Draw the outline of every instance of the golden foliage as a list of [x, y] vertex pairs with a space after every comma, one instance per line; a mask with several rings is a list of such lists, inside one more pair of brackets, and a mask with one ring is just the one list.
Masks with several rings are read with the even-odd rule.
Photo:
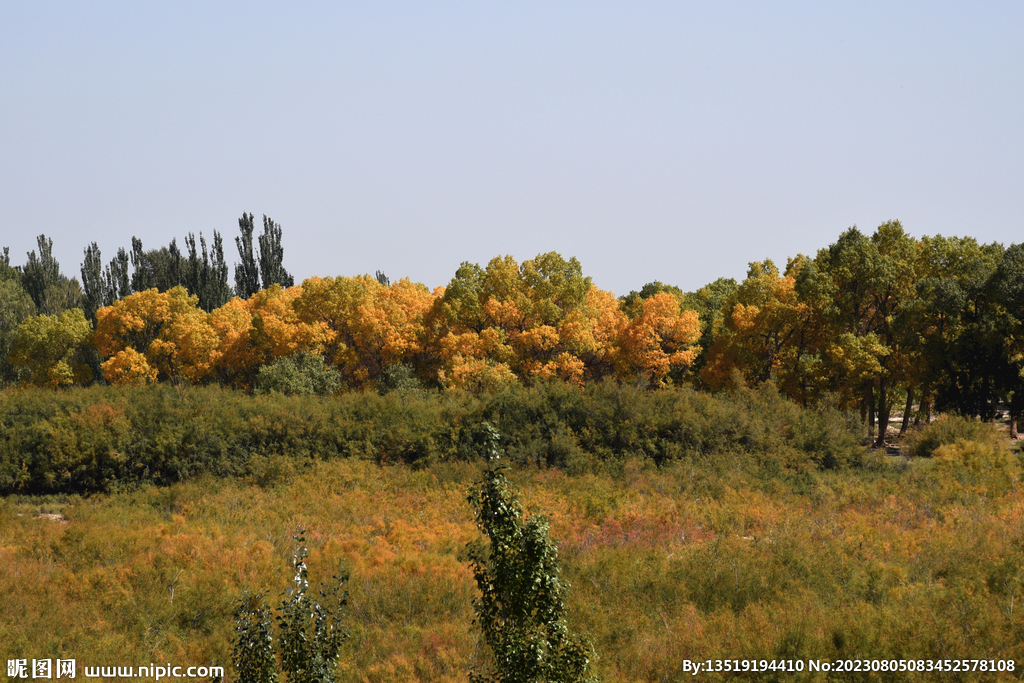
[[321, 354], [327, 334], [324, 325], [303, 323], [295, 309], [295, 301], [304, 294], [301, 286], [282, 288], [279, 283], [253, 294], [247, 301], [237, 297], [210, 313], [210, 322], [219, 337], [219, 355], [216, 367], [220, 378], [235, 387], [250, 388], [258, 368], [277, 359], [303, 350]]
[[198, 308], [198, 297], [189, 295], [186, 289], [179, 286], [162, 293], [155, 289], [133, 294], [97, 311], [97, 326], [94, 342], [101, 355], [108, 359], [104, 364], [104, 374], [109, 382], [120, 381], [124, 376], [125, 368], [136, 367], [127, 374], [133, 377], [146, 373], [130, 354], [115, 362], [113, 358], [127, 349], [132, 349], [136, 354], [144, 356], [149, 368], [156, 371], [159, 377], [186, 379], [191, 382], [199, 382], [211, 373], [221, 354], [219, 349], [220, 339], [206, 312]]
[[368, 386], [373, 384], [386, 366], [412, 361], [423, 351], [424, 319], [434, 302], [435, 296], [424, 286], [405, 279], [386, 287], [368, 274], [358, 277], [312, 278], [303, 282], [301, 295], [295, 299], [293, 307], [300, 321], [319, 332], [325, 356], [341, 371], [343, 379], [353, 386]]
[[689, 367], [696, 355], [696, 344], [700, 336], [700, 326], [697, 313], [691, 310], [681, 310], [678, 300], [669, 293], [661, 292], [641, 301], [642, 311], [627, 323], [620, 334], [618, 366], [624, 376], [644, 375], [655, 385], [661, 385], [673, 367]]
[[149, 365], [146, 356], [129, 347], [118, 352], [102, 364], [104, 375], [108, 382], [115, 385], [139, 385], [157, 382], [157, 370]]
[[618, 339], [626, 319], [613, 295], [596, 288], [583, 274], [578, 262], [551, 252], [519, 264], [510, 256], [492, 259], [486, 269], [464, 263], [448, 287], [439, 295], [429, 317], [431, 350], [442, 366], [436, 371], [444, 386], [478, 386], [520, 380], [556, 378], [582, 386], [585, 381], [606, 376], [614, 370]]

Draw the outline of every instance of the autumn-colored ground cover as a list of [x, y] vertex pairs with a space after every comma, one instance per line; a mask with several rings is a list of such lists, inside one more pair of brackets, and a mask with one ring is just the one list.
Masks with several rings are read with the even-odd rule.
[[[1016, 455], [1005, 461], [1007, 480], [985, 474], [951, 477], [950, 471], [976, 457], [946, 450], [931, 460], [905, 461], [872, 456], [860, 467], [832, 472], [769, 473], [749, 455], [670, 463], [659, 469], [648, 461], [630, 460], [581, 477], [524, 465], [512, 473], [528, 510], [547, 512], [570, 588], [570, 619], [577, 628], [590, 633], [599, 656], [595, 669], [603, 681], [690, 680], [681, 663], [685, 658], [959, 658], [1016, 659], [1016, 671], [1003, 679], [1020, 679], [1024, 668], [1024, 619], [1019, 602], [1024, 588], [1024, 504]], [[472, 624], [473, 583], [463, 546], [477, 535], [465, 494], [480, 470], [475, 462], [435, 463], [419, 469], [347, 459], [298, 466], [283, 456], [266, 460], [259, 472], [237, 479], [202, 478], [172, 485], [83, 498], [10, 496], [0, 501], [0, 595], [0, 648], [6, 658], [76, 657], [80, 664], [215, 664], [230, 667], [231, 611], [243, 588], [268, 590], [274, 601], [288, 582], [294, 531], [308, 529], [311, 579], [327, 578], [342, 557], [351, 571], [349, 624], [353, 633], [342, 662], [351, 681], [462, 681], [478, 654], [478, 635]], [[923, 674], [872, 674], [872, 680], [928, 680]], [[967, 674], [962, 680], [992, 680], [989, 675]], [[39, 516], [39, 511], [63, 515], [65, 521]]]

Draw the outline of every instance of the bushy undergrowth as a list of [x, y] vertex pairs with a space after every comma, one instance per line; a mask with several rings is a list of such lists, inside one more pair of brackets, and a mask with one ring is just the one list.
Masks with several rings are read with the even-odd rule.
[[936, 420], [907, 434], [902, 443], [903, 452], [911, 456], [930, 457], [942, 446], [955, 444], [958, 440], [992, 443], [1003, 441], [994, 426], [985, 422], [952, 415], [942, 415]]
[[1020, 486], [1020, 475], [1016, 456], [1005, 445], [991, 440], [977, 441], [958, 439], [954, 443], [940, 446], [933, 453], [936, 463], [933, 469], [938, 484], [945, 490], [955, 494], [959, 497], [974, 495], [987, 496], [1002, 496]]
[[[523, 465], [508, 472], [527, 513], [546, 512], [564, 580], [573, 585], [564, 602], [572, 627], [589, 633], [599, 654], [591, 672], [605, 683], [707, 680], [847, 681], [1020, 681], [1024, 656], [1024, 502], [1018, 489], [990, 488], [983, 494], [954, 486], [943, 487], [942, 454], [900, 466], [805, 472], [797, 476], [754, 478], [743, 460], [676, 460], [656, 468], [649, 459], [626, 459], [615, 473], [573, 475]], [[316, 463], [278, 486], [260, 487], [246, 480], [208, 477], [111, 495], [77, 496], [6, 496], [0, 500], [0, 595], [0, 658], [77, 658], [79, 666], [158, 662], [230, 666], [236, 597], [246, 588], [277, 587], [294, 572], [294, 529], [307, 528], [310, 568], [329, 568], [343, 556], [352, 573], [345, 623], [352, 635], [342, 646], [337, 679], [381, 683], [396, 681], [466, 682], [469, 670], [485, 661], [472, 603], [479, 595], [464, 547], [479, 535], [465, 492], [481, 475], [480, 463], [440, 462], [422, 468], [390, 467], [350, 459]], [[919, 672], [731, 674], [686, 672], [683, 661], [714, 659], [1015, 659], [1014, 672], [923, 673]]]
[[253, 396], [216, 387], [176, 388], [164, 385], [131, 388], [97, 387], [59, 392], [27, 388], [0, 393], [0, 492], [83, 492], [116, 490], [146, 482], [168, 484], [205, 472], [221, 476], [267, 473], [284, 456], [290, 463], [348, 457], [423, 465], [450, 459], [472, 459], [479, 450], [479, 424], [486, 419], [502, 432], [512, 462], [546, 464], [575, 474], [597, 471], [631, 457], [662, 464], [672, 461], [753, 455], [769, 472], [840, 467], [855, 461], [860, 449], [842, 414], [801, 409], [769, 387], [712, 395], [682, 388], [653, 391], [606, 381], [583, 390], [561, 383], [507, 389], [488, 395], [431, 392], [349, 393], [334, 397], [292, 396], [275, 393]]
[[271, 393], [278, 393], [290, 395], [313, 395], [324, 396], [334, 394], [341, 386], [341, 376], [338, 370], [325, 362], [322, 356], [305, 351], [300, 351], [293, 354], [279, 358], [272, 362], [261, 367], [257, 373], [255, 390], [256, 394]]

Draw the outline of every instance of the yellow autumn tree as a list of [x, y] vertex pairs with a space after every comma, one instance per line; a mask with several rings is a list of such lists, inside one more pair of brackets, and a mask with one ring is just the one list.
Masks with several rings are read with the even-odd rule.
[[218, 358], [215, 366], [218, 376], [224, 383], [237, 388], [249, 388], [257, 370], [264, 361], [252, 339], [252, 312], [248, 301], [235, 296], [222, 306], [210, 312], [209, 320], [218, 337]]
[[628, 322], [627, 316], [613, 293], [591, 285], [584, 306], [570, 312], [559, 328], [561, 343], [566, 352], [583, 364], [583, 380], [598, 380], [613, 375], [616, 371], [620, 354], [620, 337]]
[[816, 328], [811, 323], [815, 312], [806, 304], [801, 302], [795, 287], [795, 277], [804, 260], [800, 257], [791, 262], [786, 275], [782, 275], [771, 260], [751, 263], [746, 279], [729, 298], [724, 306], [721, 326], [716, 332], [715, 341], [708, 351], [707, 361], [701, 373], [702, 380], [713, 390], [728, 384], [734, 371], [738, 370], [748, 384], [757, 384], [772, 379], [791, 393], [800, 391], [812, 369], [807, 362], [813, 357], [806, 353], [812, 340], [810, 336]]
[[250, 388], [260, 367], [277, 359], [301, 351], [323, 353], [327, 327], [321, 323], [308, 323], [301, 320], [294, 304], [302, 295], [303, 289], [299, 286], [283, 288], [277, 283], [270, 287], [255, 293], [247, 301], [237, 297], [210, 313], [210, 322], [218, 334], [220, 354], [216, 370], [223, 381], [239, 388]]
[[637, 302], [639, 310], [623, 327], [619, 335], [617, 367], [620, 375], [627, 377], [642, 375], [646, 377], [655, 385], [662, 386], [673, 367], [685, 368], [691, 365], [696, 358], [698, 341], [700, 337], [700, 325], [696, 311], [682, 310], [678, 300], [667, 292], [662, 292]]
[[391, 285], [383, 285], [374, 277], [364, 275], [358, 277], [312, 278], [303, 282], [301, 295], [295, 299], [293, 306], [299, 320], [317, 331], [317, 341], [327, 359], [339, 369], [344, 380], [352, 386], [371, 386], [380, 376], [385, 367], [401, 363], [416, 363], [423, 350], [424, 318], [431, 308], [435, 297], [425, 286], [403, 279]]
[[157, 370], [149, 365], [147, 358], [133, 348], [127, 347], [117, 353], [103, 364], [104, 376], [111, 384], [135, 386], [157, 382]]
[[[163, 292], [153, 289], [133, 294], [97, 311], [97, 324], [94, 342], [102, 357], [106, 359], [102, 365], [105, 378], [112, 383], [128, 381], [135, 382], [155, 371], [160, 378], [183, 379], [197, 383], [210, 374], [220, 355], [218, 334], [210, 323], [208, 314], [198, 308], [198, 297], [189, 295], [186, 289], [179, 286]], [[141, 365], [138, 355], [145, 357], [148, 369]], [[121, 353], [132, 349], [137, 355]]]
[[441, 365], [435, 372], [443, 385], [457, 387], [536, 378], [556, 378], [581, 384], [590, 376], [587, 359], [607, 364], [612, 354], [608, 346], [607, 330], [599, 326], [608, 326], [608, 297], [595, 293], [590, 278], [584, 277], [578, 259], [564, 259], [553, 251], [518, 264], [512, 256], [496, 257], [485, 268], [464, 262], [436, 302], [429, 318], [433, 351]]

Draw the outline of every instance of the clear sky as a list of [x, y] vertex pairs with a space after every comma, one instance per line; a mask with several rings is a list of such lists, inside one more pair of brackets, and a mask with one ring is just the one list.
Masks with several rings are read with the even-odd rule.
[[1018, 2], [496, 2], [104, 2], [1, 1], [0, 12], [0, 246], [11, 246], [12, 262], [23, 263], [39, 232], [51, 236], [64, 273], [77, 275], [85, 245], [97, 240], [106, 261], [135, 234], [151, 249], [192, 233], [222, 231], [233, 263], [237, 219], [243, 211], [269, 215], [282, 224], [286, 266], [297, 277], [384, 272], [434, 286], [447, 283], [461, 261], [485, 262], [507, 252], [520, 260], [551, 250], [578, 257], [599, 286], [623, 294], [656, 279], [692, 290], [720, 276], [743, 277], [748, 261], [816, 252], [853, 224], [870, 233], [879, 223], [898, 217], [911, 234], [972, 235], [983, 241], [1024, 242], [1024, 3]]

